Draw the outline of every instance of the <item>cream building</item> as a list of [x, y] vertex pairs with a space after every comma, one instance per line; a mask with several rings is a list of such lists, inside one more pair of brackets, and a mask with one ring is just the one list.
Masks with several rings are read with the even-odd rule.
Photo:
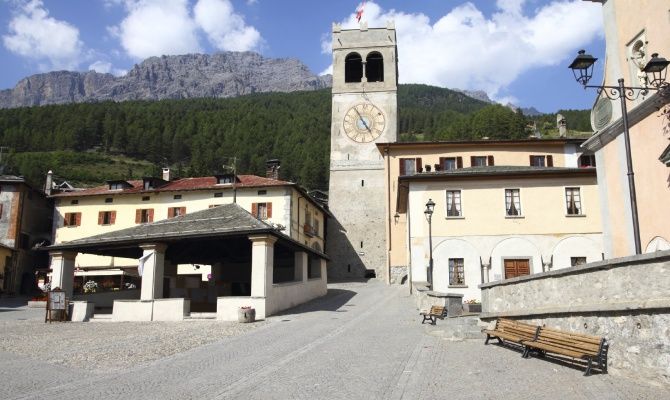
[[480, 299], [479, 284], [537, 272], [568, 267], [602, 259], [602, 234], [596, 175], [592, 155], [581, 153], [579, 147], [582, 140], [570, 139], [549, 140], [486, 140], [462, 142], [404, 143], [382, 143], [377, 146], [385, 161], [388, 189], [386, 201], [387, 249], [387, 267], [392, 281], [399, 282], [408, 279], [413, 283], [428, 281], [429, 258], [429, 227], [424, 211], [430, 198], [436, 205], [432, 217], [433, 289], [438, 292], [463, 294], [465, 299]]
[[[670, 96], [666, 87], [664, 96], [654, 90], [627, 103], [632, 163], [635, 181], [641, 253], [670, 249], [670, 224], [667, 217], [670, 203], [669, 168], [670, 143], [667, 138], [670, 127], [669, 109]], [[670, 57], [670, 7], [667, 1], [647, 0], [598, 0], [602, 5], [606, 43], [606, 59], [604, 63], [604, 85], [617, 86], [618, 79], [624, 79], [625, 85], [640, 87], [650, 83], [647, 76], [642, 71], [654, 52], [666, 58]], [[595, 133], [583, 146], [596, 154], [604, 237], [604, 251], [607, 258], [620, 257], [635, 254], [631, 196], [628, 183], [621, 108], [619, 100], [609, 100], [603, 95], [597, 99], [592, 114], [592, 122]]]
[[[319, 278], [325, 288], [325, 261], [323, 275], [313, 261], [308, 262], [302, 259], [303, 255], [311, 260], [313, 256], [324, 258], [324, 246], [327, 211], [296, 184], [278, 179], [278, 163], [269, 163], [269, 177], [231, 174], [192, 178], [170, 179], [169, 170], [165, 170], [163, 178], [147, 178], [137, 181], [110, 181], [104, 186], [78, 191], [70, 191], [51, 194], [55, 201], [54, 222], [54, 249], [76, 251], [76, 257], [56, 253], [51, 262], [62, 275], [63, 268], [57, 267], [66, 260], [72, 264], [74, 276], [82, 277], [71, 282], [63, 276], [54, 276], [54, 281], [65, 282], [69, 292], [76, 291], [87, 280], [110, 282], [109, 286], [124, 288], [124, 282], [144, 283], [144, 277], [138, 279], [138, 259], [141, 253], [116, 249], [105, 249], [103, 245], [94, 241], [96, 237], [109, 238], [110, 243], [121, 243], [125, 234], [132, 239], [132, 247], [143, 248], [141, 232], [144, 225], [155, 234], [149, 245], [171, 242], [172, 249], [184, 247], [189, 241], [193, 241], [183, 252], [189, 253], [194, 262], [186, 263], [184, 254], [162, 254], [173, 263], [164, 267], [165, 281], [161, 286], [164, 297], [188, 298], [193, 311], [215, 311], [219, 296], [249, 296], [252, 284], [251, 259], [247, 251], [252, 251], [253, 232], [270, 233], [280, 239], [282, 250], [276, 255], [267, 259], [272, 270], [269, 279], [275, 284]], [[233, 203], [238, 207], [233, 210], [236, 219], [248, 225], [247, 218], [236, 210], [242, 209], [259, 221], [249, 233], [249, 239], [238, 239], [233, 246], [221, 244], [219, 260], [209, 247], [201, 249], [204, 256], [198, 256], [198, 243], [183, 228], [192, 225], [202, 230], [202, 218], [222, 219], [219, 227], [212, 225], [211, 231], [226, 236], [245, 231], [241, 225], [238, 230], [222, 215], [186, 218], [187, 223], [182, 223], [180, 219]], [[295, 262], [301, 268], [293, 267], [295, 247], [300, 251], [300, 261], [296, 255]], [[173, 226], [159, 223], [175, 220]], [[303, 273], [302, 264], [311, 266]], [[174, 238], [172, 234], [178, 234], [182, 242]], [[224, 258], [228, 267], [220, 263]], [[276, 239], [265, 244], [272, 245]], [[147, 297], [153, 298], [153, 291]]]

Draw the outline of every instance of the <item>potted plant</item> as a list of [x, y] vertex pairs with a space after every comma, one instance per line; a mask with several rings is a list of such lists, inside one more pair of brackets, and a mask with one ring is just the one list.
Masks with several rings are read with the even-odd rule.
[[238, 322], [242, 323], [246, 323], [255, 322], [255, 309], [250, 306], [243, 306], [239, 308], [238, 313]]
[[481, 313], [482, 309], [481, 303], [479, 300], [475, 299], [469, 299], [471, 300], [466, 300], [463, 305], [463, 309], [465, 312], [476, 313]]

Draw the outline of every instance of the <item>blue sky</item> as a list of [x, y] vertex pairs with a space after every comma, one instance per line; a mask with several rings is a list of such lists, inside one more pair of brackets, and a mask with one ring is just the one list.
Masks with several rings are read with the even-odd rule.
[[[301, 59], [315, 73], [328, 72], [331, 62], [329, 35], [333, 21], [351, 28], [358, 26], [353, 17], [362, 1], [342, 0], [3, 0], [0, 4], [0, 56], [3, 67], [0, 76], [0, 88], [12, 88], [22, 77], [41, 72], [62, 69], [85, 71], [90, 69], [121, 75], [145, 58], [165, 54], [251, 50], [269, 57], [288, 57]], [[371, 27], [385, 26], [387, 20], [395, 20], [399, 44], [400, 83], [423, 83], [444, 87], [486, 91], [493, 98], [504, 103], [509, 101], [524, 107], [533, 106], [544, 112], [553, 112], [561, 108], [590, 108], [595, 95], [584, 91], [575, 83], [567, 66], [581, 47], [602, 60], [604, 51], [601, 5], [590, 1], [572, 0], [377, 0], [365, 2], [363, 18]]]

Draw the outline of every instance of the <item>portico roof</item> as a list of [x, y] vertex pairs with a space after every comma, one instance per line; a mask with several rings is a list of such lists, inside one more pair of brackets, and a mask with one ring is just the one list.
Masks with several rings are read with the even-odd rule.
[[[61, 243], [41, 248], [43, 250], [54, 250], [71, 251], [110, 256], [137, 258], [142, 255], [142, 250], [139, 246], [143, 244], [156, 243], [164, 243], [171, 247], [182, 247], [196, 243], [202, 248], [202, 243], [215, 241], [222, 238], [237, 239], [237, 241], [248, 242], [247, 236], [257, 234], [267, 234], [277, 237], [283, 245], [293, 248], [299, 248], [323, 258], [329, 259], [324, 253], [307, 246], [282, 233], [271, 225], [256, 218], [246, 210], [236, 204], [227, 204], [168, 219], [111, 232]], [[219, 249], [223, 251], [235, 252], [235, 245], [226, 249]]]

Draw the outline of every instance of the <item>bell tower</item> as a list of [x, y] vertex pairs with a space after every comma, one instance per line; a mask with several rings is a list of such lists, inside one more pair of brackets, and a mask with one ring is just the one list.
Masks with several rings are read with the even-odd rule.
[[374, 271], [378, 279], [387, 279], [386, 262], [385, 198], [386, 186], [383, 158], [376, 147], [376, 143], [397, 141], [398, 118], [397, 113], [397, 55], [396, 32], [392, 21], [384, 28], [368, 29], [367, 24], [361, 24], [359, 29], [343, 30], [338, 24], [334, 24], [332, 36], [333, 63], [332, 111], [329, 191], [329, 208], [335, 218], [329, 221], [327, 247], [331, 258], [328, 275], [335, 278], [361, 278]]

